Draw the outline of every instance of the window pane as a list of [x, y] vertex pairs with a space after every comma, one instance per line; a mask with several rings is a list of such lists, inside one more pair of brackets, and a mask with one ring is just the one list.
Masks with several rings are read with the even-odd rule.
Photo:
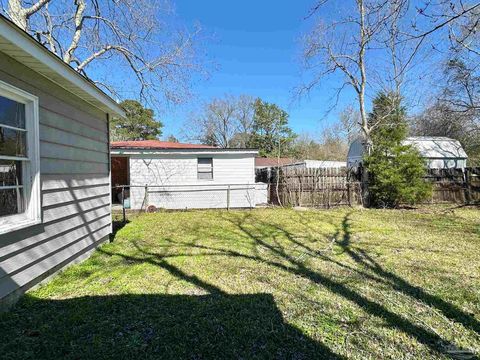
[[14, 127], [25, 129], [25, 105], [1, 96], [0, 97], [0, 125], [2, 124]]
[[213, 175], [212, 172], [199, 172], [198, 175], [198, 179], [203, 180], [211, 180], [213, 179]]
[[21, 213], [24, 211], [23, 200], [23, 196], [22, 189], [10, 189], [6, 190], [0, 188], [0, 217], [10, 215]]
[[198, 165], [209, 165], [211, 166], [213, 162], [213, 159], [211, 158], [198, 158]]
[[6, 128], [0, 126], [0, 155], [26, 157], [26, 132], [23, 131]]
[[0, 160], [0, 188], [3, 186], [9, 186], [22, 185], [22, 162], [18, 161]]

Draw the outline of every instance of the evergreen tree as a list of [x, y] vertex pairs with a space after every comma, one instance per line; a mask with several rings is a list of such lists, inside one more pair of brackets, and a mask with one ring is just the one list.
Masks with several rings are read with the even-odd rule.
[[145, 140], [151, 140], [156, 139], [162, 135], [162, 129], [163, 125], [161, 122], [154, 119], [154, 112], [152, 109], [144, 108], [137, 100], [126, 100], [120, 103], [125, 111], [126, 115], [125, 119], [113, 117], [111, 124], [111, 137], [112, 141]]
[[383, 207], [396, 207], [403, 203], [412, 205], [428, 198], [431, 193], [431, 185], [424, 180], [426, 172], [426, 166], [417, 149], [410, 145], [404, 145], [403, 142], [407, 136], [408, 126], [405, 116], [405, 109], [401, 104], [401, 99], [396, 93], [381, 93], [373, 100], [373, 110], [368, 119], [373, 124], [377, 124], [372, 129], [371, 137], [373, 146], [371, 153], [365, 156], [365, 166], [369, 176], [369, 191], [371, 205]]
[[248, 139], [248, 147], [258, 148], [261, 156], [283, 156], [289, 153], [293, 141], [296, 137], [296, 135], [288, 125], [288, 120], [289, 116], [287, 112], [283, 110], [275, 104], [268, 103], [257, 98], [254, 103], [254, 112], [252, 132]]

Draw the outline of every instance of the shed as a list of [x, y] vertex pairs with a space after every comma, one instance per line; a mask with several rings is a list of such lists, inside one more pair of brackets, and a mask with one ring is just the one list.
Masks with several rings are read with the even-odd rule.
[[6, 308], [24, 292], [67, 265], [84, 258], [99, 244], [107, 239], [111, 231], [110, 177], [108, 129], [110, 115], [123, 116], [123, 111], [116, 102], [7, 19], [0, 16], [0, 308]]
[[[261, 202], [265, 202], [266, 184], [255, 184], [255, 174], [254, 161], [258, 151], [254, 149], [226, 149], [203, 145], [169, 142], [155, 140], [137, 141], [111, 142], [112, 163], [112, 186], [126, 185], [130, 192], [125, 195], [131, 208], [137, 210], [153, 205], [157, 208], [174, 209], [213, 208], [250, 208]], [[119, 202], [122, 198], [118, 187], [113, 190], [113, 200]]]
[[[411, 145], [418, 149], [419, 152], [426, 161], [427, 166], [432, 169], [455, 168], [465, 169], [468, 156], [462, 147], [459, 141], [448, 137], [432, 137], [420, 136], [418, 137], [408, 137], [403, 143], [406, 145]], [[361, 164], [365, 148], [363, 144], [363, 139], [358, 138], [350, 144], [347, 160], [348, 166], [349, 168], [356, 167]]]

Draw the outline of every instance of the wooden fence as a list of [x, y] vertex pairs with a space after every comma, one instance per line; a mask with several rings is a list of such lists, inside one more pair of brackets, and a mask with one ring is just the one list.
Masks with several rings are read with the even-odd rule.
[[434, 203], [474, 203], [480, 201], [480, 167], [472, 167], [474, 168], [456, 169], [429, 169], [426, 180], [432, 183], [433, 187], [433, 192], [431, 202]]
[[351, 174], [344, 168], [306, 169], [297, 169], [281, 168], [281, 169], [266, 170], [257, 172], [257, 181], [265, 182], [269, 184], [269, 203], [278, 205], [289, 206], [322, 207], [328, 207], [339, 205], [348, 205], [361, 204], [361, 183]]
[[[269, 203], [277, 205], [290, 206], [321, 207], [330, 207], [338, 205], [362, 205], [362, 190], [361, 175], [350, 171], [345, 168], [331, 169], [303, 169], [273, 168], [275, 169], [257, 171], [256, 181], [269, 183]], [[432, 198], [427, 202], [432, 203], [473, 203], [480, 202], [480, 167], [462, 169], [429, 169], [425, 180], [433, 184]]]

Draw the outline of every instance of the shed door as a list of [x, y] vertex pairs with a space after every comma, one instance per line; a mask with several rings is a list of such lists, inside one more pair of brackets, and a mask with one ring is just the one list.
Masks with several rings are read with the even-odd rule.
[[[111, 161], [111, 183], [112, 187], [123, 185], [129, 185], [129, 157], [116, 157], [112, 156]], [[118, 198], [118, 194], [121, 193], [121, 189], [112, 188], [112, 192], [113, 202], [117, 202]]]

